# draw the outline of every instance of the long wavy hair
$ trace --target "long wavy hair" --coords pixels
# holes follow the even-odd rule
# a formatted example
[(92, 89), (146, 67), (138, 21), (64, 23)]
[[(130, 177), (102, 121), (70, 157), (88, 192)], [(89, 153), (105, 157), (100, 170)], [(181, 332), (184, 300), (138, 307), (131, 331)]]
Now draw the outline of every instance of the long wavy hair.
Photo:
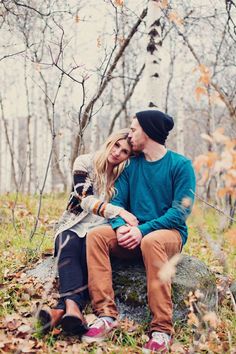
[(94, 159), (95, 177), (95, 183), (99, 193), (105, 190), (105, 198), (108, 202), (113, 196), (115, 192), (114, 184), (116, 180), (119, 176), (123, 170), (127, 161), (126, 160), (119, 164), (114, 167), (110, 176), (107, 176), (108, 162), (108, 157), (113, 147), (117, 141), (124, 139), (128, 142), (131, 147), (128, 137), (129, 131), (128, 127), (117, 132), (111, 134), (95, 155)]

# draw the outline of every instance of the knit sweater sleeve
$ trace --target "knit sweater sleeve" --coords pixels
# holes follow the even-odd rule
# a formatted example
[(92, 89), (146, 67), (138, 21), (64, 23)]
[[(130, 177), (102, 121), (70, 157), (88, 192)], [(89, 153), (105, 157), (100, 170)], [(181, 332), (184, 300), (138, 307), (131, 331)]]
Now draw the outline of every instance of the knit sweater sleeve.
[(124, 209), (120, 207), (113, 205), (110, 203), (106, 203), (93, 196), (88, 196), (84, 198), (83, 198), (81, 202), (81, 205), (82, 209), (90, 213), (91, 213), (104, 217), (108, 219), (114, 218), (119, 215), (120, 211)]
[[(128, 204), (129, 197), (128, 168), (126, 167), (119, 177), (115, 183), (115, 196), (112, 198), (111, 203), (112, 205), (120, 207), (124, 209), (129, 210)], [(109, 220), (109, 222), (112, 228), (115, 229), (121, 226), (126, 224), (125, 220), (119, 216), (116, 217)]]
[(195, 183), (196, 185), (195, 174), (191, 162), (188, 160), (176, 167), (173, 177), (173, 201), (171, 206), (164, 215), (155, 219), (149, 221), (143, 224), (138, 226), (143, 236), (153, 231), (163, 229), (178, 229), (179, 226), (184, 224), (187, 218), (191, 211), (194, 199)]
[(89, 153), (85, 155), (81, 155), (78, 157), (76, 159), (73, 166), (72, 181), (72, 191), (71, 191), (67, 207), (67, 211), (68, 210), (76, 214), (82, 211), (80, 203), (82, 198), (89, 195), (93, 195), (93, 187), (91, 177), (89, 172), (90, 172), (91, 163), (92, 157)]

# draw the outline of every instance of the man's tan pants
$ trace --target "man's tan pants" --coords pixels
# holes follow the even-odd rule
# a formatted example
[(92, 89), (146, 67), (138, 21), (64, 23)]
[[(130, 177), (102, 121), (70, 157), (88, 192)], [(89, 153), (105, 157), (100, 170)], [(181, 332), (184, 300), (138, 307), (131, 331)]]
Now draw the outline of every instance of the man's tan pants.
[(176, 254), (180, 253), (182, 244), (181, 237), (178, 231), (174, 230), (160, 230), (152, 232), (143, 237), (140, 245), (133, 250), (128, 250), (118, 245), (116, 234), (109, 225), (93, 228), (87, 235), (87, 252), (88, 274), (88, 286), (94, 312), (97, 316), (108, 316), (117, 318), (118, 314), (114, 298), (114, 293), (112, 285), (112, 272), (110, 260), (110, 255), (123, 259), (129, 259), (142, 257), (145, 265), (147, 278), (147, 287), (148, 303), (153, 317), (151, 323), (150, 330), (173, 334), (172, 315), (171, 284), (170, 280), (164, 282), (159, 279), (159, 271), (166, 262)]

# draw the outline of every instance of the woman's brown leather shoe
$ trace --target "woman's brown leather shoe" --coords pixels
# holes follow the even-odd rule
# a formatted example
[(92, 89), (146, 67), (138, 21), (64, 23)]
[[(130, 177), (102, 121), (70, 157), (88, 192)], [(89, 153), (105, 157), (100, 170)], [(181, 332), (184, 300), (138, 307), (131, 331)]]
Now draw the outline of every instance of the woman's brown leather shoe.
[(68, 334), (73, 335), (81, 335), (85, 333), (88, 329), (86, 321), (83, 315), (81, 313), (81, 317), (70, 315), (65, 314), (62, 319), (61, 322), (61, 326), (64, 331)]
[(88, 329), (86, 321), (78, 306), (73, 300), (67, 299), (66, 302), (66, 313), (63, 317), (61, 321), (61, 326), (63, 330), (69, 334), (73, 335), (77, 335), (84, 334)]
[(43, 332), (46, 333), (48, 332), (55, 327), (60, 324), (62, 318), (65, 313), (65, 311), (60, 309), (53, 309), (47, 308), (49, 309), (41, 309), (38, 314), (38, 319), (40, 322), (41, 323)]

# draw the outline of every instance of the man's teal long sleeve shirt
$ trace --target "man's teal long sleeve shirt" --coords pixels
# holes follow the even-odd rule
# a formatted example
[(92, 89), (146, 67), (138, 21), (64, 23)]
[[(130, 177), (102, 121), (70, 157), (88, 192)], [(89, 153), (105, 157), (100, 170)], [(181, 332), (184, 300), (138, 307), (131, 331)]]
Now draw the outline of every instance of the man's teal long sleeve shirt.
[[(115, 184), (116, 193), (111, 202), (114, 205), (120, 206), (134, 214), (140, 222), (138, 226), (143, 236), (153, 231), (164, 229), (175, 229), (179, 231), (181, 235), (183, 244), (186, 242), (188, 233), (186, 222), (186, 218), (190, 214), (194, 199), (195, 186), (196, 182), (195, 178), (195, 174), (190, 160), (183, 156), (172, 151), (168, 150), (166, 154), (159, 160), (150, 162), (145, 159), (144, 154), (131, 158), (129, 162)], [(113, 230), (127, 223), (120, 217), (109, 220)]]

